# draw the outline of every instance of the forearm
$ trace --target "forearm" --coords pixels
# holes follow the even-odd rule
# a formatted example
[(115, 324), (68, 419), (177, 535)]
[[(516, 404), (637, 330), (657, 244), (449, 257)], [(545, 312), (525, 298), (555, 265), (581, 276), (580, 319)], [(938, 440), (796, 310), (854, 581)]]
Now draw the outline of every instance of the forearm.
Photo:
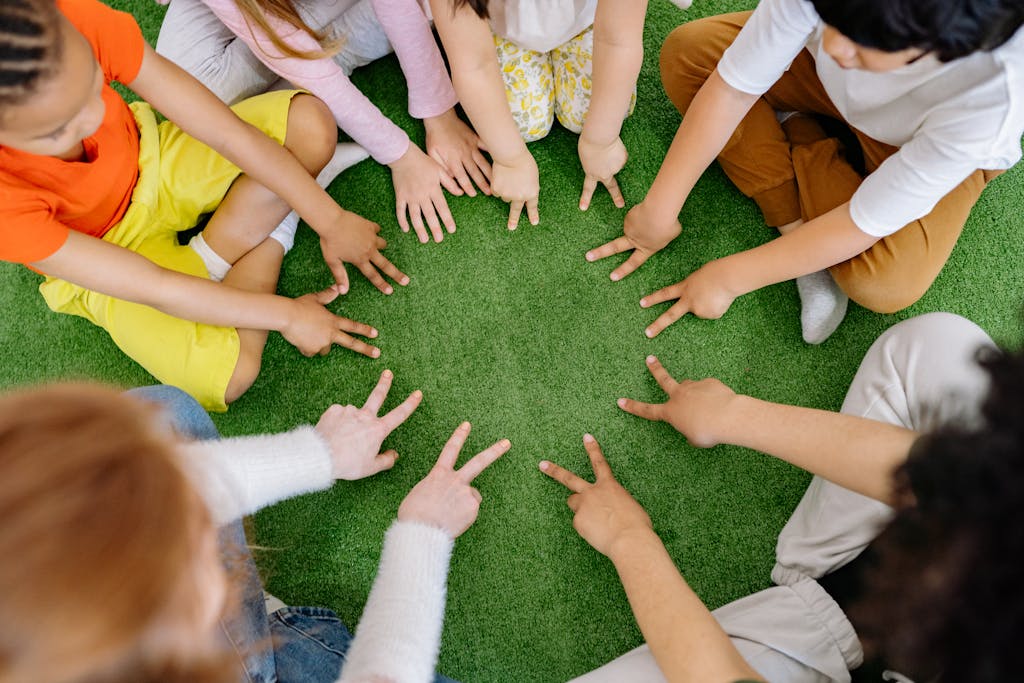
[(644, 529), (627, 534), (613, 546), (611, 557), (624, 587), (636, 620), (659, 667), (668, 681), (691, 681), (731, 683), (740, 679), (761, 680), (732, 645), (731, 640), (681, 575), (654, 530)]
[(592, 73), (592, 94), (581, 136), (585, 140), (600, 145), (608, 145), (618, 137), (643, 63), (643, 30), (647, 0), (600, 0), (595, 18)]
[(736, 396), (722, 417), (723, 442), (756, 450), (783, 460), (841, 486), (886, 503), (891, 503), (893, 496), (893, 471), (905, 461), (918, 434), (903, 427), (851, 415), (768, 402), (745, 396)]
[(496, 163), (510, 165), (522, 155), (529, 153), (509, 109), (503, 81), (497, 60), (493, 58), (488, 63), (467, 71), (453, 71), (453, 82), (460, 101), (475, 130)]
[(761, 246), (723, 258), (718, 265), (725, 270), (730, 289), (739, 296), (766, 286), (825, 269), (861, 254), (877, 242), (878, 238), (863, 232), (851, 220), (847, 203)]
[(732, 88), (715, 71), (695, 97), (681, 124), (658, 173), (644, 201), (656, 214), (661, 223), (675, 221), (687, 197), (701, 175), (721, 151), (757, 98)]

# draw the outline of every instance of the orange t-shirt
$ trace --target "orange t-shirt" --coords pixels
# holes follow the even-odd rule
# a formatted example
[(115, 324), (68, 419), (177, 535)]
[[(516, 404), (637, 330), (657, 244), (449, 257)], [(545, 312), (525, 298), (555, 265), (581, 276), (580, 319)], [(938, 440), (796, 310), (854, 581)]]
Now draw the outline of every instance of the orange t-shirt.
[(126, 103), (108, 84), (112, 81), (131, 83), (138, 74), (143, 58), (145, 42), (138, 24), (130, 14), (113, 10), (97, 0), (57, 0), (58, 9), (88, 41), (104, 75), (103, 98), (106, 110), (102, 126), (83, 141), (86, 161), (65, 161), (55, 157), (35, 155), (0, 146), (0, 260), (28, 263), (43, 259), (55, 253), (65, 242), (70, 229), (100, 238), (122, 218), (129, 204), (138, 176), (139, 134), (132, 114)]

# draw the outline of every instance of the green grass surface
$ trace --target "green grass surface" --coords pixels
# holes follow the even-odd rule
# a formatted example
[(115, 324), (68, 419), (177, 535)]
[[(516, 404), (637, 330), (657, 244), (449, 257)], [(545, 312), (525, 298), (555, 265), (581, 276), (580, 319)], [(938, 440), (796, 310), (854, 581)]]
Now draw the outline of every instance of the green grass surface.
[[(412, 277), (411, 285), (386, 298), (357, 275), (352, 293), (334, 309), (379, 327), (382, 358), (373, 361), (338, 349), (325, 358), (306, 359), (276, 334), (269, 339), (263, 374), (247, 395), (215, 421), (227, 436), (282, 429), (314, 420), (329, 403), (362, 402), (384, 367), (397, 373), (390, 406), (415, 387), (424, 390), (424, 405), (388, 442), (403, 455), (393, 472), (280, 504), (256, 516), (256, 537), (271, 590), (289, 603), (329, 605), (351, 625), (357, 623), (375, 572), (382, 536), (407, 490), (430, 468), (448, 434), (463, 419), (474, 423), (466, 454), (507, 436), (514, 448), (477, 480), (484, 499), (479, 521), (456, 543), (439, 671), (467, 681), (561, 681), (601, 664), (643, 642), (612, 566), (573, 532), (563, 489), (536, 471), (537, 460), (547, 457), (590, 476), (580, 438), (585, 430), (596, 434), (618, 476), (649, 512), (672, 556), (701, 597), (713, 607), (767, 586), (776, 536), (802, 493), (808, 475), (761, 455), (737, 448), (693, 449), (669, 427), (624, 415), (614, 405), (619, 395), (651, 400), (661, 397), (642, 360), (655, 352), (676, 376), (716, 376), (738, 390), (771, 400), (836, 410), (865, 350), (880, 332), (901, 319), (942, 309), (974, 319), (1001, 343), (1018, 344), (1024, 246), (1023, 172), (1009, 171), (986, 191), (943, 273), (920, 303), (897, 315), (881, 316), (852, 305), (845, 324), (819, 348), (801, 343), (795, 286), (788, 282), (739, 298), (722, 321), (681, 320), (652, 342), (641, 333), (658, 312), (639, 309), (639, 297), (678, 280), (710, 259), (755, 246), (773, 238), (753, 205), (731, 186), (716, 166), (703, 176), (682, 212), (685, 234), (634, 275), (617, 284), (607, 279), (616, 259), (588, 265), (583, 252), (620, 234), (623, 214), (601, 193), (586, 214), (576, 208), (582, 177), (575, 151), (576, 138), (557, 126), (549, 137), (530, 146), (541, 170), (541, 224), (510, 233), (503, 228), (508, 209), (495, 198), (450, 198), (459, 231), (439, 245), (423, 245), (397, 229), (389, 171), (369, 160), (344, 174), (330, 189), (341, 205), (380, 223), (390, 244), (385, 253)], [(3, 263), (0, 385), (7, 387), (68, 378), (89, 378), (130, 387), (153, 380), (115, 348), (103, 331), (75, 318), (51, 314), (35, 291), (40, 277), (23, 268)], [(706, 0), (684, 14), (664, 0), (652, 0), (637, 108), (621, 134), (632, 156), (620, 179), (628, 204), (639, 201), (655, 174), (680, 118), (664, 96), (657, 71), (657, 49), (671, 28), (687, 19), (750, 7), (751, 1)], [(393, 57), (358, 71), (355, 82), (420, 143), (423, 130), (405, 114), (405, 87)], [(331, 281), (313, 233), (304, 227), (285, 265), (279, 291), (294, 296), (321, 288)], [(126, 0), (118, 5), (135, 11), (152, 42), (163, 11), (149, 0)]]

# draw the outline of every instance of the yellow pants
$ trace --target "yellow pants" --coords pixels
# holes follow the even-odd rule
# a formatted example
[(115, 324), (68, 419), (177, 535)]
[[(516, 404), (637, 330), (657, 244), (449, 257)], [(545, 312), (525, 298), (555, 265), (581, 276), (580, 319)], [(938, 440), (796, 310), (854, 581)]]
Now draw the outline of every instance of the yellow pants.
[[(201, 215), (215, 211), (242, 170), (208, 147), (186, 134), (168, 120), (158, 125), (150, 105), (138, 102), (131, 105), (140, 133), (139, 177), (130, 204), (123, 218), (102, 239), (140, 254), (163, 268), (203, 278), (210, 277), (201, 259), (190, 247), (177, 244), (177, 233), (195, 226)], [(47, 278), (39, 289), (51, 310), (82, 317), (105, 329), (120, 349), (163, 383), (177, 386), (191, 394), (208, 410), (226, 411), (225, 393), (239, 357), (238, 330), (184, 320), (143, 305), (100, 294), (56, 278)], [(296, 91), (277, 91), (254, 97), (231, 107), (237, 115), (283, 145), (287, 127), (290, 103)]]
[[(510, 110), (524, 140), (530, 142), (543, 138), (549, 133), (555, 117), (566, 128), (577, 134), (581, 132), (590, 103), (592, 86), (593, 26), (546, 54), (523, 48), (515, 43), (495, 35), (494, 40)], [(625, 116), (630, 115), (635, 107), (636, 95), (635, 89)]]

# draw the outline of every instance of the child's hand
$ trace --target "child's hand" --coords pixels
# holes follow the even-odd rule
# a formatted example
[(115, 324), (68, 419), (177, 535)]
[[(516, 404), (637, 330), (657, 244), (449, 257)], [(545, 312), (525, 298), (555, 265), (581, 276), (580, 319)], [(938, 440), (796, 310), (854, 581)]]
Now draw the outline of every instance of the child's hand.
[(383, 442), (397, 427), (403, 424), (418, 406), (422, 398), (422, 393), (416, 390), (400, 404), (382, 417), (378, 414), (391, 386), (393, 375), (389, 370), (385, 370), (367, 399), (363, 407), (332, 405), (322, 415), (315, 428), (330, 448), (333, 468), (332, 474), (335, 479), (356, 480), (370, 476), (394, 466), (399, 454), (394, 450), (379, 452)]
[(678, 382), (668, 373), (655, 356), (649, 356), (646, 361), (649, 370), (668, 397), (667, 402), (660, 404), (650, 404), (620, 397), (617, 403), (622, 410), (645, 419), (669, 423), (688, 439), (691, 444), (700, 448), (708, 448), (726, 441), (724, 435), (732, 421), (729, 416), (729, 409), (737, 395), (730, 388), (718, 380), (710, 378), (698, 381), (684, 380)]
[(292, 313), (288, 322), (281, 330), (282, 336), (305, 356), (326, 355), (334, 343), (372, 358), (380, 357), (380, 350), (350, 336), (349, 332), (370, 338), (376, 338), (379, 331), (368, 325), (335, 315), (324, 307), (339, 295), (337, 286), (332, 286), (324, 290), (293, 299)]
[(508, 164), (495, 161), (493, 165), (491, 188), (493, 194), (506, 202), (510, 203), (510, 212), (507, 226), (509, 230), (515, 230), (518, 226), (519, 219), (525, 205), (531, 225), (537, 225), (539, 221), (538, 203), (539, 189), (539, 172), (535, 161), (527, 149)]
[(390, 164), (396, 199), (396, 211), (399, 224), (403, 232), (409, 232), (409, 223), (406, 216), (407, 212), (421, 244), (429, 241), (424, 218), (435, 241), (440, 242), (443, 238), (441, 221), (449, 233), (453, 233), (456, 227), (442, 190), (442, 185), (461, 194), (457, 184), (448, 173), (411, 141), (403, 157)]
[(584, 183), (579, 205), (580, 210), (587, 210), (599, 182), (605, 186), (617, 207), (622, 208), (626, 205), (615, 176), (624, 166), (628, 158), (628, 153), (619, 136), (608, 145), (596, 144), (587, 140), (581, 134), (578, 144), (578, 153), (585, 176)]
[(460, 451), (471, 431), (468, 421), (458, 427), (444, 447), (437, 462), (425, 478), (414, 487), (402, 502), (397, 515), (399, 521), (413, 521), (443, 529), (453, 538), (459, 537), (475, 521), (482, 498), (478, 490), (471, 486), (472, 481), (511, 447), (510, 441), (503, 439), (475, 456), (458, 469), (454, 469)]
[(728, 267), (721, 259), (704, 265), (681, 282), (662, 289), (641, 299), (640, 305), (644, 308), (671, 300), (678, 300), (671, 307), (657, 318), (645, 331), (647, 337), (652, 338), (687, 313), (691, 313), (697, 317), (707, 319), (716, 319), (722, 317), (740, 293), (729, 285)]
[(409, 282), (409, 278), (395, 267), (380, 251), (387, 246), (387, 242), (379, 236), (380, 226), (354, 213), (342, 210), (343, 219), (333, 226), (330, 232), (320, 234), (321, 249), (325, 260), (339, 286), (338, 294), (346, 294), (349, 289), (349, 280), (343, 262), (353, 263), (380, 291), (386, 294), (393, 294), (393, 289), (382, 277), (378, 269), (405, 287)]
[(480, 150), (486, 151), (484, 144), (473, 130), (456, 115), (454, 107), (440, 116), (424, 119), (426, 134), (426, 151), (458, 184), (453, 186), (445, 182), (445, 186), (452, 194), (460, 195), (464, 192), (471, 197), (476, 197), (475, 183), (484, 194), (490, 195), (491, 166)]
[(651, 256), (666, 246), (681, 233), (681, 225), (677, 219), (666, 221), (654, 215), (648, 206), (643, 202), (630, 209), (624, 220), (624, 235), (586, 253), (587, 261), (594, 261), (627, 251), (634, 250), (629, 258), (612, 272), (610, 277), (613, 281), (617, 281), (635, 271)]
[(539, 465), (541, 471), (562, 484), (574, 493), (567, 498), (567, 504), (574, 514), (573, 525), (582, 538), (598, 551), (607, 556), (612, 556), (616, 542), (626, 536), (636, 533), (649, 533), (652, 529), (651, 520), (643, 508), (615, 478), (595, 439), (589, 434), (584, 436), (584, 446), (589, 456), (596, 481), (592, 484), (570, 471), (548, 461), (542, 461)]

